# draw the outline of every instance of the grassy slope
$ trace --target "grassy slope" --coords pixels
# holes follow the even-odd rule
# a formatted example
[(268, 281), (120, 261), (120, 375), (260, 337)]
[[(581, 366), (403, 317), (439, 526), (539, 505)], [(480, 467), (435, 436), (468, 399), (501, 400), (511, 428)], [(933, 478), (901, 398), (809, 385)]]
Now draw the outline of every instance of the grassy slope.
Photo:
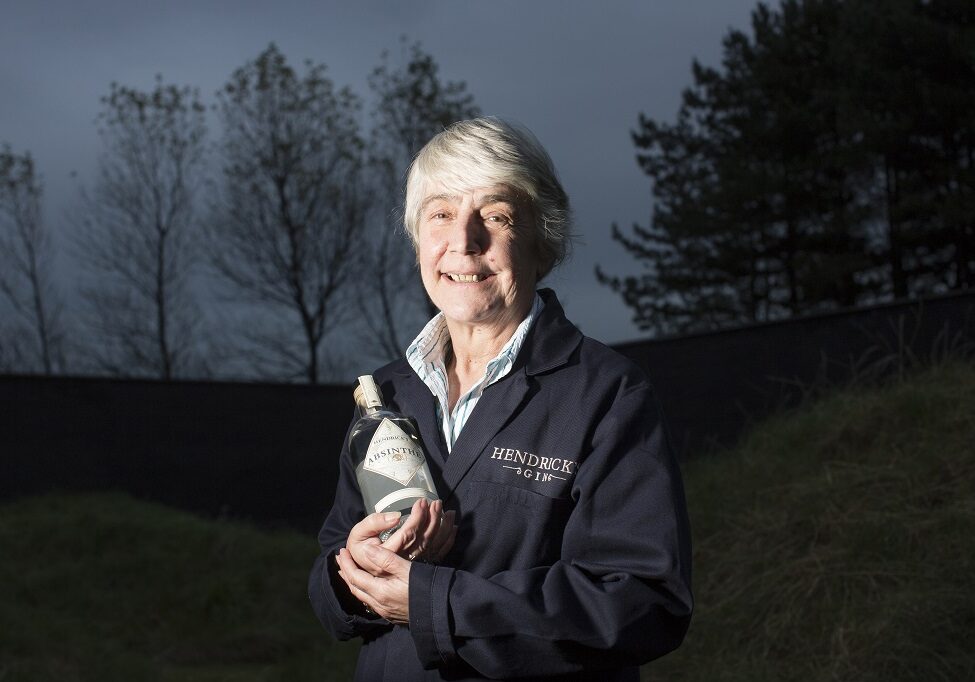
[(53, 496), (21, 501), (0, 509), (0, 681), (147, 680), (225, 681), (350, 679), (355, 646), (333, 643), (312, 614), (305, 593), (306, 576), (318, 548), (313, 538), (286, 532), (271, 533), (228, 522), (206, 520), (121, 496)]
[(847, 390), (760, 426), (737, 450), (691, 463), (685, 471), (695, 543), (695, 619), (683, 648), (644, 669), (644, 678), (658, 680), (798, 681), (975, 680), (975, 366), (954, 363), (883, 389)]
[[(738, 450), (694, 462), (685, 471), (695, 537), (697, 614), (684, 647), (643, 671), (653, 680), (803, 680), (955, 680), (975, 678), (975, 577), (975, 367), (954, 364), (884, 390), (847, 391), (761, 426)], [(59, 680), (349, 680), (356, 646), (332, 644), (310, 612), (304, 592), (307, 569), (317, 549), (313, 539), (288, 532), (269, 533), (226, 522), (214, 522), (118, 496), (50, 497), (0, 506), (0, 682)]]

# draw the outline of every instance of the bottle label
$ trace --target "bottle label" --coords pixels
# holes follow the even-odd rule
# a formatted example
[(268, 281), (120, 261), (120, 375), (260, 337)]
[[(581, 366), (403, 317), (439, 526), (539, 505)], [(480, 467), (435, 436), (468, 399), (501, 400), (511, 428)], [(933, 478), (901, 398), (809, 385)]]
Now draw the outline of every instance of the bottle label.
[(375, 505), (375, 512), (381, 512), (385, 511), (397, 502), (410, 498), (425, 498), (431, 501), (438, 500), (436, 494), (424, 488), (403, 488), (387, 495), (378, 501)]
[(364, 469), (392, 479), (405, 486), (424, 464), (424, 456), (418, 444), (398, 426), (389, 420), (384, 418), (374, 434), (369, 445), (363, 466)]

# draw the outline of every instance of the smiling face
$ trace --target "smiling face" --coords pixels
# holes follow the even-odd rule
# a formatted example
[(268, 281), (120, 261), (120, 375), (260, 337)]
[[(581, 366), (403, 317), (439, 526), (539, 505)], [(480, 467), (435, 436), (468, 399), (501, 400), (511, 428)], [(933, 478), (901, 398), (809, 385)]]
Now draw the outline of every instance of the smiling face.
[(538, 268), (531, 211), (526, 202), (507, 186), (497, 185), (458, 193), (435, 187), (426, 194), (421, 204), (418, 228), (418, 260), (425, 289), (433, 302), (445, 315), (449, 326), (493, 327), (500, 331), (517, 325), (527, 314), (533, 300)]

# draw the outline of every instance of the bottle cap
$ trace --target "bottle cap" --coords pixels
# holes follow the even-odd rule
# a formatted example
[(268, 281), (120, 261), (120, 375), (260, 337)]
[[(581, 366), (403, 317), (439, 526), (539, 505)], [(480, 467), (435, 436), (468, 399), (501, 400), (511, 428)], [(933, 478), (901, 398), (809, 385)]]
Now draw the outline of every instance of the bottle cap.
[(371, 375), (363, 375), (358, 378), (359, 385), (354, 391), (354, 398), (356, 402), (366, 408), (380, 408), (384, 407), (381, 391)]

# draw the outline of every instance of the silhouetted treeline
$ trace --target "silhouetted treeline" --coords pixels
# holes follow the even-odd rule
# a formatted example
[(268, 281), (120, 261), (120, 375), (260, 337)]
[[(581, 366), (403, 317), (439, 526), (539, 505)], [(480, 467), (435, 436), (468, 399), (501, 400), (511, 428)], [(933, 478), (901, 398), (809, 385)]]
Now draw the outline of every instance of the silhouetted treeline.
[[(42, 183), (29, 153), (0, 148), (0, 371), (54, 373), (63, 372), (170, 378), (229, 376), (320, 382), (348, 360), (335, 339), (358, 330), (355, 354), (377, 361), (399, 354), (404, 331), (418, 328), (427, 313), (426, 297), (412, 273), (415, 258), (405, 238), (395, 243), (392, 235), (406, 167), (421, 144), (451, 122), (479, 114), (463, 82), (441, 82), (433, 57), (404, 40), (397, 58), (384, 53), (368, 81), (369, 99), (333, 83), (324, 64), (309, 62), (296, 69), (273, 44), (231, 74), (212, 105), (218, 124), (216, 135), (207, 129), (206, 104), (196, 88), (166, 84), (160, 76), (148, 92), (112, 82), (98, 118), (102, 147), (94, 177), (81, 187), (77, 205), (60, 231), (66, 243), (55, 245), (41, 215)], [(59, 282), (52, 265), (56, 245), (61, 258), (73, 260), (78, 278)]]
[(666, 332), (696, 330), (967, 288), (975, 284), (975, 4), (968, 0), (786, 0), (776, 8), (760, 3), (752, 14), (751, 34), (732, 29), (723, 40), (723, 64), (716, 69), (693, 63), (693, 84), (685, 91), (675, 123), (660, 122), (641, 116), (633, 136), (638, 162), (653, 184), (653, 212), (650, 224), (625, 233), (613, 225), (613, 237), (646, 268), (635, 277), (596, 269), (599, 279), (620, 292), (640, 328)]

